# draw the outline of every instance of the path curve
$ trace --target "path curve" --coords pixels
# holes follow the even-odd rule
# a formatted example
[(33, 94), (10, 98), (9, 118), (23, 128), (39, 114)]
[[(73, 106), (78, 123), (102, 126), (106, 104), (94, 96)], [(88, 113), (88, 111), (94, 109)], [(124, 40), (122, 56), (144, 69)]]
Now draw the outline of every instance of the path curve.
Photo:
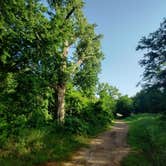
[[(120, 166), (120, 162), (124, 156), (126, 156), (130, 150), (126, 139), (128, 131), (128, 126), (125, 122), (118, 120), (117, 120), (111, 130), (105, 132), (101, 134), (90, 142), (90, 147), (88, 148), (82, 148), (74, 154), (71, 160), (71, 161), (66, 162), (59, 164), (62, 166)], [(45, 166), (57, 166), (57, 164), (49, 163)]]

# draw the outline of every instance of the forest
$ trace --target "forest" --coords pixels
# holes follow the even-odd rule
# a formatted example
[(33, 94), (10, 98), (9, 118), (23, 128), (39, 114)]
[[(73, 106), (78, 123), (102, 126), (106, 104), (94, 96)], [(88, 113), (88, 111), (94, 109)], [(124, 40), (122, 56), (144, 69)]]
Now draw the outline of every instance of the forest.
[(113, 126), (116, 119), (123, 119), (129, 126), (128, 143), (136, 152), (130, 152), (122, 161), (122, 165), (127, 166), (164, 166), (166, 159), (166, 67), (166, 19), (163, 19), (158, 29), (141, 38), (136, 49), (143, 54), (139, 63), (144, 70), (142, 80), (138, 83), (143, 89), (134, 96), (122, 95), (118, 88), (107, 83), (99, 81), (99, 75), (102, 61), (105, 57), (101, 47), (102, 34), (97, 34), (95, 30), (97, 25), (89, 23), (83, 12), (84, 0), (49, 0), (45, 1), (39, 0), (4, 0), (0, 2), (0, 166), (22, 166), (41, 165), (41, 164), (54, 161), (59, 163), (70, 159), (72, 154), (82, 147), (87, 147), (88, 142), (100, 133), (109, 129)]

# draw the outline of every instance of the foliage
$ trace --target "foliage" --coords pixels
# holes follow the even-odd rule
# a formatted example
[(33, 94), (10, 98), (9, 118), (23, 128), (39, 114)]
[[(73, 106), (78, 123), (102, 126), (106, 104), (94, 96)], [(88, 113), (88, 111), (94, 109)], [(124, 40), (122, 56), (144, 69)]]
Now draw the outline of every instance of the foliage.
[(51, 29), (53, 30), (53, 41), (57, 41), (52, 43), (52, 48), (56, 47), (52, 56), (57, 60), (54, 61), (56, 68), (55, 66), (52, 72), (57, 79), (56, 81), (52, 83), (53, 89), (56, 93), (55, 98), (54, 111), (56, 115), (57, 112), (57, 117), (60, 123), (64, 123), (65, 114), (66, 112), (64, 108), (65, 102), (65, 95), (66, 87), (68, 83), (72, 83), (74, 87), (85, 92), (87, 95), (94, 94), (94, 89), (97, 83), (98, 79), (98, 74), (100, 70), (101, 62), (103, 55), (101, 51), (100, 43), (101, 35), (95, 34), (95, 30), (96, 24), (89, 24), (87, 20), (82, 11), (83, 5), (83, 0), (75, 0), (71, 1), (67, 0), (68, 1), (48, 1), (49, 8)]
[(160, 25), (159, 29), (152, 33), (150, 33), (148, 37), (143, 37), (140, 41), (138, 47), (137, 45), (137, 50), (146, 50), (146, 51), (143, 58), (141, 59), (140, 64), (140, 65), (144, 67), (145, 69), (143, 76), (144, 77), (143, 80), (145, 85), (149, 87), (154, 86), (161, 88), (161, 87), (164, 88), (166, 87), (166, 19), (164, 19), (162, 23)]
[[(114, 100), (106, 93), (104, 98), (101, 100), (95, 96), (96, 92), (96, 85), (98, 82), (98, 75), (103, 57), (101, 50), (100, 40), (102, 36), (95, 33), (96, 24), (89, 24), (83, 13), (84, 2), (81, 0), (66, 1), (60, 0), (49, 0), (44, 2), (41, 0), (16, 0), (6, 1), (0, 1), (0, 98), (0, 165), (7, 165), (13, 162), (14, 165), (36, 164), (45, 161), (66, 158), (69, 153), (82, 144), (73, 137), (79, 137), (74, 134), (82, 135), (83, 134), (92, 135), (105, 128), (112, 119), (111, 109), (114, 109), (115, 104)], [(62, 127), (57, 124), (57, 119), (62, 121), (64, 117), (66, 120)], [(66, 117), (61, 115), (62, 111), (66, 113)]]
[[(94, 98), (89, 99), (89, 98), (79, 91), (75, 89), (69, 84), (66, 97), (66, 111), (67, 109), (65, 125), (60, 126), (51, 119), (48, 118), (46, 122), (39, 125), (35, 125), (34, 120), (42, 120), (43, 115), (41, 118), (38, 114), (35, 114), (27, 124), (28, 124), (27, 128), (22, 127), (21, 129), (19, 125), (16, 129), (20, 129), (20, 132), (18, 132), (17, 137), (14, 132), (7, 140), (3, 134), (1, 141), (5, 139), (3, 143), (1, 148), (0, 159), (0, 163), (4, 165), (13, 165), (13, 163), (19, 165), (31, 165), (43, 163), (49, 161), (60, 161), (68, 158), (71, 154), (74, 151), (78, 148), (85, 145), (87, 142), (87, 136), (93, 136), (105, 129), (111, 122), (113, 117), (111, 111), (103, 108), (102, 103), (100, 99)], [(18, 122), (22, 123), (21, 121)], [(41, 111), (38, 112), (41, 113)]]
[(123, 160), (122, 165), (126, 166), (135, 165), (142, 166), (140, 165), (159, 166), (164, 166), (166, 161), (166, 138), (165, 140), (166, 135), (165, 130), (166, 130), (166, 126), (165, 122), (161, 117), (161, 115), (143, 114), (139, 114), (128, 118), (127, 121), (130, 127), (129, 130), (128, 141), (131, 146), (133, 150), (127, 157)]
[(113, 100), (108, 101), (108, 96), (104, 98), (100, 99), (94, 98), (89, 99), (80, 92), (75, 90), (70, 90), (70, 93), (67, 94), (66, 101), (66, 108), (67, 112), (65, 126), (66, 130), (75, 133), (82, 134), (80, 133), (89, 134), (94, 134), (98, 127), (99, 129), (104, 127), (111, 123), (111, 122), (113, 118), (111, 108), (114, 108), (114, 105)]
[(156, 113), (160, 112), (165, 113), (166, 111), (166, 102), (165, 104), (166, 98), (166, 47), (166, 19), (164, 19), (160, 26), (155, 32), (151, 33), (150, 33), (148, 37), (143, 37), (140, 41), (138, 47), (137, 45), (137, 50), (146, 50), (143, 57), (140, 61), (140, 65), (145, 68), (143, 75), (143, 80), (142, 84), (144, 89), (140, 92), (135, 95), (134, 99), (134, 103), (136, 112), (151, 112)]
[(48, 161), (61, 161), (70, 157), (71, 153), (80, 147), (85, 146), (86, 146), (88, 139), (86, 136), (79, 136), (68, 133), (60, 127), (59, 128), (55, 125), (51, 124), (43, 128), (39, 128), (41, 129), (34, 128), (30, 130), (28, 128), (23, 130), (22, 131), (21, 135), (18, 136), (20, 137), (9, 139), (5, 146), (4, 144), (5, 149), (0, 153), (0, 164), (4, 166), (9, 166), (16, 165), (20, 166), (25, 165), (32, 166), (37, 164), (38, 165), (42, 164)]
[(166, 98), (166, 91), (164, 90), (160, 90), (153, 87), (153, 88), (144, 89), (136, 94), (136, 95), (133, 99), (134, 103), (134, 107), (135, 113), (147, 112), (152, 113), (165, 113), (166, 111), (166, 102), (165, 104)]
[(127, 96), (121, 96), (118, 100), (116, 106), (115, 114), (116, 113), (117, 113), (121, 114), (125, 117), (129, 116), (133, 110), (133, 100), (126, 95)]
[(42, 5), (35, 1), (32, 2), (28, 1), (18, 0), (20, 1), (10, 1), (10, 3), (7, 1), (1, 2), (0, 7), (0, 32), (1, 30), (0, 39), (0, 82), (0, 130), (2, 134), (0, 140), (2, 146), (8, 137), (9, 138), (11, 134), (18, 135), (27, 125), (36, 126), (44, 123), (50, 117), (47, 113), (48, 103), (48, 96), (49, 88), (44, 86), (44, 82), (41, 76), (41, 67), (39, 62), (43, 57), (44, 52), (43, 45), (43, 40), (40, 40), (39, 34), (45, 36), (48, 20), (44, 15), (46, 8)]

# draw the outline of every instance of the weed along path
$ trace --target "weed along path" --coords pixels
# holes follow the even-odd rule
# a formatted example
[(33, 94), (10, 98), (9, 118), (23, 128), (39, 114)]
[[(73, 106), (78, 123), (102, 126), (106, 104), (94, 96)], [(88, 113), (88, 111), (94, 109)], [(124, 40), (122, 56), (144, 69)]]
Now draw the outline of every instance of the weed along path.
[(128, 154), (129, 150), (126, 140), (128, 129), (128, 128), (127, 124), (122, 121), (117, 120), (114, 125), (110, 131), (107, 131), (101, 134), (90, 142), (90, 144), (89, 148), (83, 148), (76, 152), (72, 157), (70, 161), (59, 164), (49, 163), (45, 166), (93, 166), (120, 166), (120, 162), (124, 156)]

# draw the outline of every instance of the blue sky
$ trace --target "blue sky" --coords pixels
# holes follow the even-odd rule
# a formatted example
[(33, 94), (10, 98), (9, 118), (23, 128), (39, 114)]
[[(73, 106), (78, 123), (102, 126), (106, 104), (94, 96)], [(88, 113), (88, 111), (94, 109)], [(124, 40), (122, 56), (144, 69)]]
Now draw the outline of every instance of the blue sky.
[(140, 90), (140, 87), (136, 87), (136, 84), (140, 81), (143, 70), (138, 64), (138, 61), (144, 53), (135, 51), (138, 42), (143, 35), (147, 35), (154, 31), (158, 28), (160, 23), (165, 16), (166, 18), (166, 0), (85, 0), (86, 3), (84, 8), (84, 12), (86, 16), (90, 23), (95, 23), (99, 26), (96, 28), (96, 32), (104, 35), (104, 38), (102, 40), (102, 49), (105, 55), (105, 59), (102, 63), (102, 71), (99, 77), (101, 82), (107, 82), (111, 85), (115, 86), (119, 89), (122, 94), (127, 94), (130, 96), (134, 95), (136, 92)]

